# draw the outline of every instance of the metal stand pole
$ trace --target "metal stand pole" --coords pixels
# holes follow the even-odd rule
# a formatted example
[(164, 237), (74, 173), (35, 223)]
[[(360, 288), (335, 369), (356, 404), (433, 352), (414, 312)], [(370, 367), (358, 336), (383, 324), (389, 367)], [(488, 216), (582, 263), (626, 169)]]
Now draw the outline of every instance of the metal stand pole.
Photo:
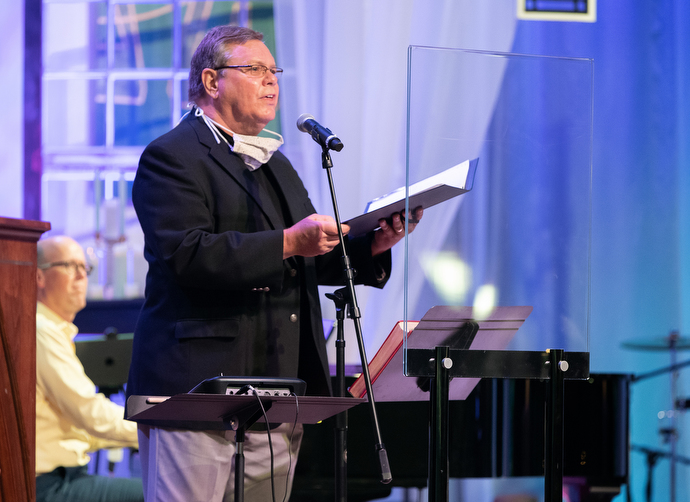
[(327, 174), (339, 239), (343, 254), (342, 261), (346, 285), (345, 289), (346, 299), (349, 305), (349, 317), (353, 320), (358, 346), (369, 406), (372, 425), (376, 439), (375, 448), (379, 463), (382, 483), (386, 484), (392, 482), (392, 477), (386, 449), (382, 439), (368, 365), (361, 325), (361, 314), (357, 301), (354, 285), (354, 279), (355, 273), (347, 253), (338, 206), (333, 178), (331, 170), (333, 166), (328, 147), (322, 145), (322, 167), (326, 170)]
[(408, 376), (435, 378), (431, 388), (434, 393), (431, 397), (431, 428), (429, 445), (430, 455), (429, 490), (429, 502), (448, 500), (448, 460), (447, 451), (443, 454), (443, 449), (447, 448), (448, 414), (447, 404), (449, 399), (449, 382), (452, 377), (487, 378), (537, 378), (550, 380), (546, 398), (545, 431), (545, 502), (561, 502), (563, 489), (564, 403), (564, 383), (566, 371), (569, 379), (586, 379), (589, 375), (589, 352), (570, 352), (566, 354), (563, 350), (549, 350), (545, 352), (453, 349), (446, 347), (436, 347), (436, 349), (407, 349)]
[[(677, 380), (679, 375), (678, 370), (673, 370), (670, 376), (671, 404), (669, 424), (670, 431), (669, 438), (671, 455), (670, 460), (670, 502), (676, 502), (676, 489), (677, 431), (676, 427), (677, 421)], [(670, 357), (671, 367), (675, 367), (677, 362), (677, 351), (676, 347), (680, 336), (678, 332), (672, 332), (670, 336)]]
[(447, 502), (449, 495), (449, 460), (448, 456), (449, 422), (449, 390), (450, 378), (448, 370), (452, 367), (452, 361), (449, 356), (450, 347), (435, 347), (435, 375), (430, 386), (430, 437), (429, 441), (431, 448), (429, 452), (429, 483), (428, 498), (429, 502)]
[(235, 502), (243, 502), (244, 498), (244, 473), (245, 459), (243, 451), (244, 450), (245, 432), (244, 427), (240, 427), (236, 430), (235, 439), (236, 448), (235, 457), (235, 468), (234, 472), (235, 476), (234, 497)]
[[(344, 411), (336, 416), (334, 429), (335, 441), (335, 502), (347, 502), (347, 445), (348, 423), (348, 412)], [(335, 346), (336, 350), (336, 382), (334, 390), (335, 397), (345, 397), (346, 390), (345, 379), (345, 354), (344, 325), (346, 301), (344, 288), (325, 296), (334, 301), (336, 310), (337, 330)]]
[(563, 359), (564, 351), (551, 349), (549, 353), (550, 377), (547, 388), (546, 409), (545, 444), (545, 502), (561, 502), (563, 487), (563, 446), (564, 442), (563, 435), (564, 387), (564, 373), (568, 368), (568, 363)]

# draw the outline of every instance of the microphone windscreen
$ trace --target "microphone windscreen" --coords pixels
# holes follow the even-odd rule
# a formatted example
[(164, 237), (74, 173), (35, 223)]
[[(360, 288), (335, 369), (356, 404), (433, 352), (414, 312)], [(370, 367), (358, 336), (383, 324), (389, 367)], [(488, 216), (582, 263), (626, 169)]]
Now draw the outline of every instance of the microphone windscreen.
[(297, 120), (297, 126), (299, 130), (303, 132), (308, 133), (310, 132), (308, 128), (304, 125), (307, 120), (315, 120), (313, 116), (307, 113), (305, 113), (299, 116)]

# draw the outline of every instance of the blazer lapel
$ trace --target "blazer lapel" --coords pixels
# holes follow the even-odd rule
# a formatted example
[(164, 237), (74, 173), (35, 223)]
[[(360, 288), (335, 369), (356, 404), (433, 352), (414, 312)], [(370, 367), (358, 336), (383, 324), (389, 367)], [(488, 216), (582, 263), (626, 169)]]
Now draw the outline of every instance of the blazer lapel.
[[(247, 173), (247, 168), (241, 158), (232, 153), (229, 146), (223, 141), (217, 142), (209, 128), (202, 120), (197, 118), (190, 114), (190, 124), (196, 132), (200, 143), (209, 148), (209, 155), (237, 184), (243, 188), (246, 192), (257, 204), (273, 229), (283, 228), (283, 222), (279, 212), (281, 210), (270, 203), (271, 199), (262, 186), (259, 187), (259, 194), (256, 198), (255, 191), (250, 188), (245, 177)], [(259, 169), (262, 169), (267, 166), (263, 166)]]
[(260, 168), (270, 170), (277, 184), (280, 188), (287, 205), (287, 209), (289, 213), (289, 221), (296, 223), (307, 216), (312, 212), (304, 204), (304, 199), (296, 192), (295, 183), (295, 179), (296, 175), (293, 169), (286, 160), (281, 160), (275, 156), (266, 164)]

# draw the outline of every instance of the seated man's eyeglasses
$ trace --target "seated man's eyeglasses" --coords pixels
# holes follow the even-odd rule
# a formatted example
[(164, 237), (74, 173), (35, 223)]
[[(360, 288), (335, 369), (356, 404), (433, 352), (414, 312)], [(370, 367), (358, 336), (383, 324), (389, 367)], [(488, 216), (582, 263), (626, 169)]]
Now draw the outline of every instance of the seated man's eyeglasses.
[(39, 269), (44, 270), (51, 268), (57, 267), (61, 267), (65, 269), (72, 274), (75, 275), (79, 272), (88, 276), (92, 273), (93, 268), (90, 264), (80, 263), (73, 261), (57, 261), (44, 264), (38, 266)]
[(228, 65), (214, 68), (216, 71), (224, 69), (238, 69), (247, 75), (253, 77), (262, 77), (269, 71), (278, 78), (282, 75), (284, 69), (276, 67), (270, 68), (264, 65)]

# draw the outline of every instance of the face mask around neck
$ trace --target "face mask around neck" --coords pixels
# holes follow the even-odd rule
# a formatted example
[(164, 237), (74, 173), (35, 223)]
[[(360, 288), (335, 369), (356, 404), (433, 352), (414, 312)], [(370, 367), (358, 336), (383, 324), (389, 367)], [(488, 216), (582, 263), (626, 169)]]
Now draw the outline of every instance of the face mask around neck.
[(225, 130), (233, 135), (233, 144), (230, 149), (242, 158), (245, 164), (251, 170), (256, 170), (262, 165), (268, 162), (272, 156), (284, 142), (281, 135), (265, 129), (262, 131), (273, 135), (277, 138), (270, 138), (255, 136), (242, 135), (231, 131), (208, 117), (200, 107), (196, 107), (194, 112), (195, 116), (202, 117), (204, 121), (213, 134), (218, 144), (222, 140), (229, 144), (225, 137), (218, 130), (219, 127)]
[(262, 165), (268, 162), (272, 156), (284, 142), (282, 136), (271, 131), (263, 130), (278, 137), (271, 138), (256, 136), (250, 136), (233, 133), (233, 137), (234, 145), (231, 147), (232, 151), (241, 157), (246, 165), (252, 170), (258, 169)]

